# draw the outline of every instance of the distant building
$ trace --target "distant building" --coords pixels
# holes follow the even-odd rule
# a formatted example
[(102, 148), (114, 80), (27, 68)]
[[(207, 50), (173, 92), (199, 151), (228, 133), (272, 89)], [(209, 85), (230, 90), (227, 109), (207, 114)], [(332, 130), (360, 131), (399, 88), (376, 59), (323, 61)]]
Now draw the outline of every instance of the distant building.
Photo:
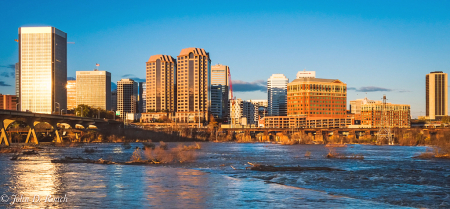
[(143, 98), (144, 86), (145, 82), (138, 82), (138, 111), (139, 113), (143, 113), (145, 108), (143, 108), (144, 102)]
[(376, 102), (374, 100), (370, 100), (366, 98), (362, 99), (359, 99), (348, 102), (350, 103), (350, 112), (353, 114), (361, 114), (361, 106), (365, 104), (372, 104)]
[(65, 87), (67, 83), (67, 34), (53, 27), (21, 27), (19, 30), (19, 49), (20, 99), (21, 110), (26, 112), (26, 110), (37, 113), (45, 113), (50, 114), (54, 112), (59, 112), (63, 109), (67, 109), (67, 93)]
[(112, 91), (111, 94), (111, 111), (116, 111), (117, 109), (117, 89), (116, 89)]
[(296, 75), (297, 80), (299, 78), (315, 78), (316, 74), (315, 71), (307, 71), (303, 70), (305, 71), (299, 71)]
[(223, 100), (224, 93), (223, 95), (223, 89), (226, 88), (225, 86), (212, 84), (211, 87), (211, 105), (210, 110), (211, 108), (211, 114), (212, 114), (214, 118), (218, 118), (222, 119), (224, 117), (223, 113), (223, 109), (226, 108), (227, 109), (229, 108), (223, 107), (224, 98)]
[[(211, 112), (214, 117), (223, 119), (227, 117), (228, 115), (229, 108), (228, 103), (229, 97), (230, 99), (229, 82), (229, 78), (230, 70), (229, 66), (218, 64), (217, 65), (211, 66), (211, 86), (216, 85), (221, 85), (222, 87), (222, 97), (221, 101), (215, 101), (211, 100), (211, 106), (216, 106), (221, 105), (221, 109), (222, 111), (219, 117), (219, 113), (215, 112), (211, 110)], [(219, 104), (215, 104), (215, 102), (222, 102)]]
[(152, 55), (146, 63), (146, 112), (169, 112), (173, 114), (176, 109), (176, 92), (175, 87), (176, 81), (175, 76), (175, 72), (177, 68), (176, 61), (172, 56), (166, 55)]
[[(15, 89), (17, 100), (17, 102), (20, 101), (20, 71), (20, 67), (19, 63), (16, 63), (15, 66)], [(20, 110), (20, 102), (17, 108), (17, 110)]]
[(448, 74), (441, 71), (429, 72), (431, 73), (426, 75), (426, 117), (432, 120), (441, 118), (448, 115)]
[(16, 107), (18, 100), (16, 95), (4, 95), (0, 94), (0, 109), (9, 110), (16, 110), (17, 106)]
[(235, 125), (239, 125), (241, 124), (240, 120), (243, 115), (243, 108), (242, 110), (243, 104), (241, 103), (243, 103), (242, 99), (231, 99), (229, 100), (230, 110), (230, 115), (229, 122), (232, 126)]
[[(387, 103), (385, 107), (386, 114), (388, 123), (387, 125), (392, 128), (410, 128), (410, 105), (396, 104)], [(382, 101), (373, 101), (365, 104), (361, 104), (361, 112), (355, 114), (357, 115), (360, 114), (361, 122), (361, 126), (369, 128), (379, 128), (381, 125), (382, 111), (383, 105)], [(356, 119), (359, 116), (355, 116)]]
[(321, 118), (346, 118), (347, 88), (346, 84), (337, 79), (304, 78), (298, 78), (288, 84), (288, 108), (288, 116), (303, 116)]
[(142, 112), (140, 113), (144, 113), (148, 112), (146, 110), (146, 92), (147, 94), (146, 88), (146, 84), (145, 81), (142, 85), (142, 106), (141, 104), (142, 110), (141, 110)]
[(137, 111), (137, 102), (138, 86), (136, 82), (134, 80), (130, 79), (121, 79), (121, 80), (117, 82), (117, 111), (120, 111), (120, 116), (123, 120), (124, 119), (126, 115), (126, 113), (136, 113)]
[(242, 109), (243, 117), (245, 117), (247, 121), (247, 124), (257, 124), (258, 122), (258, 110), (259, 106), (258, 105), (253, 103), (251, 100), (246, 100), (248, 101), (243, 101), (242, 106), (243, 106)]
[(250, 102), (260, 107), (268, 107), (268, 100), (250, 100)]
[(288, 77), (287, 79), (283, 74), (273, 74), (268, 80), (267, 84), (268, 98), (268, 115), (271, 116), (286, 116), (287, 114), (287, 85), (289, 81)]
[(235, 125), (257, 125), (258, 121), (258, 107), (255, 103), (254, 105), (250, 100), (245, 101), (241, 99), (233, 99), (229, 101), (230, 105), (230, 118), (229, 120), (230, 124)]
[(291, 128), (346, 128), (352, 124), (352, 118), (312, 118), (304, 116), (268, 116), (263, 119), (265, 128), (286, 128), (284, 129)]
[(111, 110), (111, 73), (106, 71), (99, 71), (95, 70), (93, 71), (76, 71), (76, 84), (77, 100), (76, 104), (79, 105), (83, 104), (90, 106), (94, 108), (100, 108), (106, 110)]
[(75, 109), (77, 106), (77, 97), (76, 80), (68, 80), (67, 83), (67, 87), (66, 85), (67, 91), (67, 109), (70, 110)]
[(186, 48), (181, 50), (180, 54), (177, 57), (177, 72), (176, 76), (177, 80), (176, 84), (177, 88), (176, 117), (179, 122), (198, 122), (199, 118), (201, 123), (209, 121), (210, 107), (210, 91), (211, 61), (208, 52), (200, 48)]

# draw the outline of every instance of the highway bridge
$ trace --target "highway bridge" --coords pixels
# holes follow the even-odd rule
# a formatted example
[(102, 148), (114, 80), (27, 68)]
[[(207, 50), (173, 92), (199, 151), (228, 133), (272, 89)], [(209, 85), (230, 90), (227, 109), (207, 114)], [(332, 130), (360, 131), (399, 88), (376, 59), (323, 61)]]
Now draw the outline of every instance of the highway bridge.
[(29, 128), (26, 140), (26, 143), (32, 143), (39, 144), (38, 140), (36, 136), (35, 126), (40, 123), (46, 122), (52, 126), (56, 136), (56, 142), (61, 143), (62, 139), (58, 130), (58, 124), (68, 126), (71, 128), (75, 128), (78, 126), (82, 126), (83, 128), (87, 128), (91, 125), (100, 129), (115, 128), (113, 129), (123, 128), (123, 123), (119, 121), (104, 119), (99, 119), (83, 117), (72, 116), (62, 115), (46, 114), (27, 112), (16, 111), (6, 110), (0, 110), (0, 126), (1, 130), (0, 141), (0, 146), (4, 143), (7, 147), (11, 144), (11, 139), (8, 139), (8, 135), (6, 134), (6, 130), (10, 124), (15, 121), (19, 121), (25, 123)]

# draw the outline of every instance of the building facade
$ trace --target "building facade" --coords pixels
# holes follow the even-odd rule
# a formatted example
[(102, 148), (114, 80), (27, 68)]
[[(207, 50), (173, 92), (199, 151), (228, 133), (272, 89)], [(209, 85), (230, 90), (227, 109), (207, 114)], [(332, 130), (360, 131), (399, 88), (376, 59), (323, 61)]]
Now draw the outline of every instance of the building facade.
[(177, 57), (177, 70), (176, 77), (177, 81), (176, 86), (177, 86), (176, 109), (176, 119), (180, 122), (205, 122), (209, 121), (210, 109), (210, 92), (211, 70), (211, 60), (208, 52), (200, 48), (186, 48), (181, 50), (180, 54)]
[(77, 106), (77, 97), (76, 80), (68, 80), (67, 83), (67, 87), (66, 85), (67, 91), (67, 109), (70, 110), (75, 109)]
[(426, 75), (426, 117), (432, 120), (441, 118), (448, 115), (448, 74), (441, 71), (429, 72), (431, 73)]
[(142, 102), (141, 106), (142, 108), (141, 113), (145, 113), (147, 112), (146, 105), (146, 92), (147, 94), (146, 87), (146, 82), (142, 83), (142, 94), (140, 102), (141, 100)]
[(316, 72), (314, 71), (307, 71), (303, 70), (305, 71), (299, 71), (296, 75), (297, 80), (299, 78), (315, 78), (316, 76)]
[(271, 116), (286, 116), (287, 114), (287, 84), (289, 83), (289, 79), (287, 78), (282, 74), (274, 74), (268, 79), (267, 83), (268, 101), (268, 115)]
[(346, 118), (347, 89), (346, 84), (337, 79), (304, 78), (298, 78), (288, 84), (288, 108), (288, 116), (302, 116), (322, 118)]
[(20, 91), (20, 104), (22, 112), (26, 110), (33, 112), (50, 114), (54, 112), (58, 112), (63, 109), (67, 109), (67, 94), (66, 90), (67, 78), (67, 34), (53, 27), (21, 27), (19, 30), (19, 45)]
[(100, 108), (106, 110), (111, 110), (111, 73), (104, 71), (99, 71), (96, 70), (92, 71), (76, 71), (76, 78), (77, 106), (82, 104), (90, 106), (94, 108)]
[(210, 106), (211, 114), (212, 114), (214, 118), (217, 118), (222, 119), (224, 116), (224, 112), (223, 110), (224, 108), (229, 109), (225, 107), (223, 107), (224, 98), (223, 100), (224, 93), (223, 95), (223, 89), (226, 87), (219, 84), (220, 85), (217, 85), (211, 84), (211, 108)]
[(117, 109), (117, 89), (116, 89), (112, 91), (111, 94), (111, 111), (116, 111)]
[[(393, 128), (410, 128), (410, 117), (411, 119), (410, 110), (410, 105), (396, 104), (387, 103), (385, 106), (385, 113), (387, 118), (386, 122), (388, 122), (387, 126)], [(372, 128), (378, 128), (381, 126), (381, 122), (383, 109), (383, 105), (382, 101), (374, 101), (374, 102), (363, 104), (361, 106), (361, 125), (365, 127)]]
[(126, 113), (136, 113), (137, 111), (137, 103), (138, 89), (138, 85), (134, 80), (130, 79), (121, 79), (121, 80), (117, 82), (117, 111), (120, 111), (120, 116), (123, 120), (124, 119), (126, 115)]
[[(216, 85), (221, 85), (222, 87), (222, 100), (220, 101), (215, 101), (211, 100), (211, 107), (221, 105), (221, 110), (223, 111), (219, 114), (218, 112), (211, 111), (212, 115), (217, 118), (223, 119), (227, 117), (228, 115), (229, 106), (228, 105), (228, 101), (230, 97), (229, 84), (230, 83), (229, 78), (230, 70), (229, 66), (224, 65), (220, 64), (216, 64), (218, 65), (211, 66), (211, 86)], [(219, 104), (215, 104), (215, 102), (222, 102)]]
[(176, 82), (175, 72), (177, 68), (176, 58), (175, 60), (172, 56), (166, 55), (152, 55), (146, 64), (146, 112), (169, 112), (174, 113), (176, 109), (176, 92), (175, 88)]
[(16, 95), (4, 95), (0, 94), (0, 109), (9, 110), (16, 110), (18, 109), (17, 105), (18, 99)]
[[(19, 63), (16, 63), (15, 66), (15, 89), (17, 100), (17, 102), (20, 101), (20, 71), (20, 67)], [(17, 110), (20, 110), (20, 102), (17, 106)]]

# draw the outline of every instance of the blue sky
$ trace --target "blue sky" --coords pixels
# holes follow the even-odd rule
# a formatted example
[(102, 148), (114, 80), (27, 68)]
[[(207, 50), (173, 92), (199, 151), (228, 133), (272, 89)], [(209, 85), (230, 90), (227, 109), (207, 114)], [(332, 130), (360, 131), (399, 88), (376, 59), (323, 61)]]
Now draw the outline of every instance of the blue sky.
[(410, 104), (413, 118), (425, 113), (425, 75), (432, 71), (443, 71), (448, 73), (450, 68), (450, 1), (220, 1), (25, 1), (10, 1), (0, 0), (0, 32), (0, 94), (14, 94), (14, 78), (9, 74), (13, 70), (7, 67), (18, 61), (17, 37), (18, 28), (24, 26), (54, 26), (68, 34), (68, 41), (76, 44), (68, 44), (68, 77), (75, 77), (75, 71), (94, 69), (96, 62), (100, 64), (99, 70), (106, 70), (112, 73), (112, 81), (115, 82), (123, 77), (145, 78), (145, 63), (151, 55), (166, 54), (176, 57), (182, 48), (193, 47), (203, 48), (210, 53), (212, 64), (219, 63), (230, 66), (236, 97), (244, 99), (267, 99), (264, 83), (273, 73), (283, 73), (292, 81), (298, 71), (305, 69), (315, 71), (318, 78), (338, 78), (349, 86), (348, 101), (367, 96), (369, 99), (380, 100), (385, 93), (390, 103)]

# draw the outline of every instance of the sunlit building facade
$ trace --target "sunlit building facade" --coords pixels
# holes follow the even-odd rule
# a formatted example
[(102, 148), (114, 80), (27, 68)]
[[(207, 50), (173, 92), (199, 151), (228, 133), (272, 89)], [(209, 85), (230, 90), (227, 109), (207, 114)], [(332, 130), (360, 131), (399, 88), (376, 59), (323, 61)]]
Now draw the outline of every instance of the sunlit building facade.
[(436, 71), (426, 75), (426, 117), (432, 120), (441, 118), (448, 115), (448, 74), (441, 71)]
[(177, 70), (176, 77), (177, 81), (176, 86), (177, 86), (176, 111), (176, 119), (181, 122), (198, 122), (209, 121), (210, 107), (209, 101), (210, 103), (211, 60), (208, 52), (200, 48), (186, 48), (181, 50), (180, 54), (177, 57)]
[(146, 63), (146, 112), (169, 112), (173, 114), (176, 109), (176, 92), (175, 87), (176, 83), (175, 74), (177, 64), (175, 59), (171, 56), (167, 55), (152, 55)]
[(16, 95), (4, 95), (0, 94), (0, 109), (11, 110), (16, 110), (18, 108), (17, 106), (18, 102), (17, 104), (18, 99)]
[(20, 104), (22, 111), (29, 111), (39, 113), (45, 113), (50, 114), (54, 112), (58, 112), (63, 109), (67, 109), (67, 94), (66, 90), (67, 78), (67, 34), (53, 27), (21, 27), (19, 30), (19, 65), (20, 71)]
[[(387, 119), (385, 121), (387, 126), (393, 128), (410, 128), (410, 105), (399, 104), (395, 104), (387, 103), (385, 106), (385, 112)], [(374, 102), (362, 104), (361, 107), (361, 125), (368, 128), (378, 128), (381, 126), (383, 102), (381, 101), (374, 101)]]
[(106, 71), (99, 71), (96, 70), (92, 71), (76, 71), (76, 82), (77, 102), (77, 106), (82, 104), (90, 106), (94, 108), (100, 108), (106, 110), (111, 110), (111, 73)]
[(68, 80), (67, 83), (67, 87), (66, 85), (67, 91), (67, 109), (70, 110), (71, 110), (77, 107), (77, 97), (76, 80)]
[(267, 83), (268, 101), (268, 115), (271, 116), (286, 116), (287, 114), (287, 84), (289, 83), (289, 79), (287, 78), (282, 74), (274, 74), (268, 79)]
[[(218, 65), (211, 66), (211, 86), (217, 85), (215, 86), (221, 85), (222, 93), (221, 100), (215, 100), (211, 99), (211, 107), (215, 106), (216, 107), (220, 105), (221, 112), (220, 113), (216, 111), (211, 110), (212, 115), (216, 118), (222, 118), (220, 119), (227, 117), (228, 113), (229, 106), (228, 105), (228, 101), (230, 96), (229, 87), (229, 78), (230, 70), (229, 66), (224, 65), (220, 64), (216, 64)], [(216, 102), (221, 102), (216, 104), (215, 105)], [(217, 110), (217, 108), (214, 109)]]

